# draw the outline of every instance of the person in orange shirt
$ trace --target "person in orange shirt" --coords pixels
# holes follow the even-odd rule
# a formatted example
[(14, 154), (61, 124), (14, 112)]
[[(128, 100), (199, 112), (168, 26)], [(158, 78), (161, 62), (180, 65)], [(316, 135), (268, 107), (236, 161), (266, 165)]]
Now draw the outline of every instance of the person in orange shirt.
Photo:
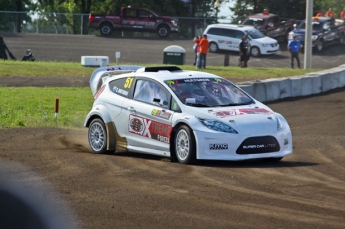
[(340, 14), (340, 19), (341, 19), (345, 20), (345, 8), (343, 8), (343, 10)]
[(328, 17), (333, 18), (334, 16), (334, 11), (333, 13), (332, 8), (328, 8), (330, 9), (326, 12), (326, 17)]
[(206, 68), (206, 56), (208, 52), (209, 42), (207, 39), (207, 35), (205, 34), (204, 34), (199, 42), (199, 48), (198, 52), (196, 68), (200, 69), (201, 68)]
[(320, 10), (316, 15), (316, 17), (323, 17), (324, 16), (323, 11), (324, 10)]

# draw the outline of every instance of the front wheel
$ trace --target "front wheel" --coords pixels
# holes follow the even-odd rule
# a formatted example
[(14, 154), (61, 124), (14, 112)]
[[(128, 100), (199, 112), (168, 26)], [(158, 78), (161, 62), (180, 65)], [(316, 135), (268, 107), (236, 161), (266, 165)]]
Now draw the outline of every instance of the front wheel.
[(157, 33), (160, 37), (164, 38), (169, 36), (170, 32), (170, 31), (169, 27), (165, 25), (162, 25), (158, 27)]
[(251, 56), (257, 57), (260, 56), (260, 49), (258, 47), (254, 46), (250, 49), (250, 52)]
[(191, 129), (188, 127), (184, 125), (183, 125), (178, 128), (178, 129), (176, 133), (174, 145), (175, 146), (175, 150), (176, 156), (179, 162), (183, 164), (190, 164), (196, 161), (196, 145), (194, 136)]
[(213, 53), (216, 53), (218, 50), (219, 49), (217, 44), (215, 42), (211, 42), (209, 45), (209, 51)]
[(324, 47), (323, 41), (321, 40), (317, 43), (316, 47), (316, 51), (318, 52), (322, 52)]
[(94, 153), (99, 154), (105, 153), (108, 151), (106, 150), (107, 144), (107, 133), (104, 122), (100, 119), (96, 118), (98, 119), (94, 119), (90, 124), (88, 131), (88, 138), (89, 144), (91, 148)]

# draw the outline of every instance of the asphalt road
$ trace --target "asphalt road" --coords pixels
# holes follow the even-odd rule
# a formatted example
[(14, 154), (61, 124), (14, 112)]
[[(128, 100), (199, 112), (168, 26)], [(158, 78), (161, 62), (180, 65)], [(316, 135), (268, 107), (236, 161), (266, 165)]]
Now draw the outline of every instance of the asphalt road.
[[(109, 56), (110, 63), (116, 63), (115, 52), (120, 52), (120, 56), (119, 63), (148, 64), (152, 64), (163, 63), (163, 50), (170, 45), (177, 45), (182, 47), (186, 50), (185, 59), (185, 64), (192, 64), (194, 61), (194, 54), (192, 48), (193, 44), (193, 40), (175, 39), (145, 38), (139, 37), (135, 38), (131, 37), (99, 37), (92, 35), (67, 35), (45, 34), (0, 34), (4, 39), (8, 47), (19, 61), (24, 55), (26, 50), (30, 48), (35, 55), (37, 61), (64, 61), (81, 62), (81, 56)], [(325, 48), (324, 52), (320, 53), (314, 53), (312, 59), (312, 68), (319, 68), (323, 69), (332, 68), (344, 64), (345, 54), (345, 45), (333, 45)], [(286, 49), (286, 43), (280, 43), (280, 52), (274, 55), (251, 58), (249, 63), (249, 67), (290, 67), (290, 59), (289, 54)], [(230, 66), (237, 66), (238, 60), (238, 53), (234, 52), (222, 52), (220, 53), (209, 53), (207, 57), (207, 64), (215, 66), (223, 66), (225, 53), (230, 55)], [(301, 54), (302, 68), (304, 65), (304, 55)]]

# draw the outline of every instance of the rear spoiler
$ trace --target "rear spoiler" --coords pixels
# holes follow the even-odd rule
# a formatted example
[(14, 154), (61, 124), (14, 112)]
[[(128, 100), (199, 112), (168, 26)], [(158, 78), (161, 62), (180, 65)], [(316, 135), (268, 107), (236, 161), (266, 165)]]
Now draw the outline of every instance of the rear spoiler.
[(120, 73), (134, 72), (139, 69), (142, 68), (144, 68), (144, 66), (127, 65), (121, 66), (122, 65), (119, 65), (115, 66), (110, 66), (98, 68), (92, 73), (89, 83), (90, 83), (90, 87), (93, 95), (95, 95), (98, 90), (99, 90), (103, 83), (103, 78), (106, 77), (107, 77)]

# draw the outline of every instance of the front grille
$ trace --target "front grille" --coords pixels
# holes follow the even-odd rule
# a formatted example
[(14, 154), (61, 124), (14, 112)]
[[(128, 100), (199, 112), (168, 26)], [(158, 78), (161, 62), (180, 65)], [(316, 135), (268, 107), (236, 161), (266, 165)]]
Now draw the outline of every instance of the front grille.
[(280, 149), (279, 143), (277, 141), (273, 136), (265, 136), (261, 137), (252, 137), (245, 139), (242, 143), (238, 148), (236, 152), (238, 154), (256, 154), (274, 152), (278, 152)]

